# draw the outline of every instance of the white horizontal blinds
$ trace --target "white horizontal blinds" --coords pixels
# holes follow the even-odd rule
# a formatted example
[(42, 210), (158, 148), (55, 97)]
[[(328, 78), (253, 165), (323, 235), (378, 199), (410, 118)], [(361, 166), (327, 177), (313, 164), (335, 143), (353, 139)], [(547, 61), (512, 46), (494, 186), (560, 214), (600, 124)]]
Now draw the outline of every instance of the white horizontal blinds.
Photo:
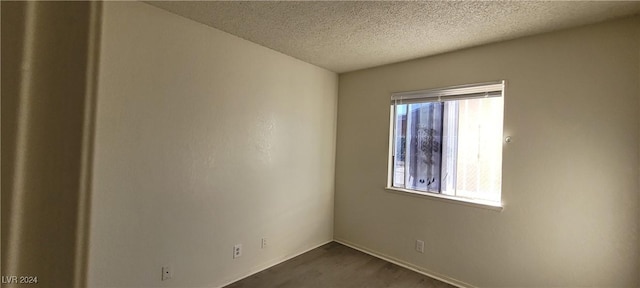
[(497, 97), (502, 97), (504, 86), (504, 80), (491, 82), (466, 85), (456, 86), (445, 88), (432, 89), (415, 91), (401, 92), (393, 93), (391, 97), (391, 104), (393, 105), (419, 103), (451, 101), (456, 100), (476, 99), (480, 98)]

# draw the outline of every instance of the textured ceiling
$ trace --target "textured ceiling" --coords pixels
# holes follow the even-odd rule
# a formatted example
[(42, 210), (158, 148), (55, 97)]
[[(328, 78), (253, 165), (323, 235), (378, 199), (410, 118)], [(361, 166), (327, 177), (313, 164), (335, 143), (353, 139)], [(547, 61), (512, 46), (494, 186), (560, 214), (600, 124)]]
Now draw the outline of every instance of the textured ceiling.
[(182, 1), (152, 1), (147, 3), (235, 35), (291, 56), (338, 73), (350, 71), (427, 56), (479, 45), (571, 27), (599, 22), (640, 12), (640, 2), (535, 2), (531, 1), (451, 2), (388, 2), (355, 1), (345, 2), (323, 1), (262, 1), (252, 2), (236, 1), (222, 2)]

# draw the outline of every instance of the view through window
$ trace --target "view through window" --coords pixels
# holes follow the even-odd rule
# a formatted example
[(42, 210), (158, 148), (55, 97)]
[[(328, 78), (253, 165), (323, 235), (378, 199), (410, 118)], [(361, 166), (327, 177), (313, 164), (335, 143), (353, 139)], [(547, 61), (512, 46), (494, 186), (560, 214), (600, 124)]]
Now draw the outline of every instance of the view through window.
[(504, 82), (500, 82), (460, 86), (448, 88), (401, 93), (394, 94), (392, 98), (392, 149), (390, 181), (392, 187), (419, 192), (435, 193), (455, 197), (500, 203), (501, 185), (503, 114), (503, 92)]

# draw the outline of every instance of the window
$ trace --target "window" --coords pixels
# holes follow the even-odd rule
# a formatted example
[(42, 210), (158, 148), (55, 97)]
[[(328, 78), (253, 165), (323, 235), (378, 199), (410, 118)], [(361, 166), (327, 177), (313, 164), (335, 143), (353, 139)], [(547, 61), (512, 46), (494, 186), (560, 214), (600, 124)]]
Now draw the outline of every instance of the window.
[(418, 91), (394, 93), (391, 99), (391, 136), (389, 188), (409, 192), (439, 196), (446, 198), (496, 206), (501, 206), (503, 110), (503, 101), (504, 81)]

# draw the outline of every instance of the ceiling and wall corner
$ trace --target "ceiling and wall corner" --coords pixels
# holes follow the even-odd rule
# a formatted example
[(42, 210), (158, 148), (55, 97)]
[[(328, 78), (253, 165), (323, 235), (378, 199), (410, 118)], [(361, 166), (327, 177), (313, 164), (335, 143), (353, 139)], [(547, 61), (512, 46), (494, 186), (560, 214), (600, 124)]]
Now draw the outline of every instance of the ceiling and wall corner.
[[(333, 239), (334, 163), (338, 77), (335, 73), (146, 4), (138, 2), (104, 2), (100, 57), (98, 100), (96, 115), (93, 194), (92, 198), (88, 287), (220, 287)], [(175, 270), (170, 281), (161, 281), (161, 266), (169, 265)], [(242, 257), (232, 258), (232, 247), (242, 243)], [(269, 238), (269, 247), (261, 248), (261, 238)]]
[(603, 1), (599, 2), (574, 1), (347, 1), (148, 1), (147, 3), (302, 60), (338, 73), (373, 67), (516, 38), (599, 22), (640, 12), (640, 2)]
[[(251, 267), (261, 267), (333, 237), (333, 178), (334, 166), (343, 180), (350, 172), (359, 176), (340, 185), (356, 184), (381, 168), (376, 165), (385, 152), (374, 137), (385, 137), (386, 131), (377, 130), (350, 144), (350, 137), (335, 145), (337, 75), (140, 3), (105, 2), (108, 40), (100, 57), (106, 64), (101, 66), (92, 215), (93, 259), (107, 258), (106, 262), (98, 262), (108, 268), (94, 266), (94, 281), (157, 286), (159, 266), (171, 258), (179, 269), (173, 282), (193, 286), (222, 282), (245, 275)], [(452, 267), (480, 282), (491, 274), (481, 275), (478, 268), (493, 269), (490, 264), (515, 270), (512, 274), (496, 268), (496, 274), (516, 281), (537, 267), (551, 272), (541, 281), (553, 281), (553, 276), (592, 278), (593, 282), (584, 285), (596, 285), (604, 279), (622, 275), (610, 283), (640, 283), (632, 269), (639, 267), (638, 249), (630, 248), (639, 233), (631, 227), (638, 219), (638, 182), (631, 176), (638, 175), (638, 82), (632, 89), (628, 77), (635, 76), (639, 67), (638, 28), (633, 41), (619, 36), (626, 35), (628, 29), (610, 29), (615, 24), (594, 25), (578, 31), (542, 36), (554, 41), (542, 41), (538, 37), (339, 76), (349, 82), (341, 90), (351, 90), (341, 103), (342, 115), (347, 115), (361, 103), (356, 101), (378, 86), (384, 89), (424, 85), (415, 75), (434, 75), (435, 81), (453, 81), (447, 78), (455, 72), (470, 80), (488, 72), (475, 70), (458, 72), (448, 65), (452, 62), (491, 63), (491, 59), (500, 59), (500, 65), (517, 74), (514, 89), (524, 92), (513, 98), (511, 115), (517, 128), (551, 127), (549, 131), (534, 130), (527, 137), (541, 149), (512, 149), (516, 156), (545, 168), (543, 152), (574, 160), (559, 163), (570, 169), (593, 158), (628, 174), (602, 171), (612, 177), (582, 177), (594, 182), (575, 181), (583, 190), (560, 178), (576, 174), (553, 174), (556, 186), (564, 193), (580, 191), (567, 207), (558, 207), (555, 201), (534, 201), (566, 196), (549, 192), (548, 186), (537, 190), (535, 185), (514, 185), (518, 181), (525, 183), (532, 174), (521, 173), (510, 184), (518, 187), (518, 195), (508, 194), (511, 203), (531, 203), (521, 209), (506, 210), (505, 215), (517, 216), (507, 219), (470, 209), (452, 221), (470, 226), (469, 231), (446, 230), (441, 235), (431, 230), (417, 231), (436, 238), (426, 244), (441, 242), (461, 246), (464, 233), (495, 227), (494, 233), (482, 234), (460, 250), (452, 249), (454, 257), (462, 257), (465, 247), (482, 247), (481, 250), (501, 249), (499, 253), (513, 252), (511, 261), (524, 258), (519, 252), (534, 254), (532, 262), (507, 262), (495, 260), (504, 254), (477, 257), (478, 265), (455, 263), (463, 267)], [(396, 3), (397, 8), (384, 9), (390, 3), (183, 3), (183, 5), (229, 5), (221, 21), (238, 30), (256, 30), (247, 26), (274, 23), (280, 36), (256, 35), (266, 39), (279, 39), (313, 57), (325, 55), (326, 64), (307, 59), (255, 40), (254, 42), (305, 61), (339, 72), (350, 71), (516, 37), (638, 13), (638, 3), (471, 3), (457, 18), (440, 18), (440, 24), (432, 24), (465, 41), (472, 37), (476, 42), (463, 42), (463, 46), (440, 43), (426, 32), (398, 30), (400, 34), (378, 33), (370, 29), (376, 25), (400, 26), (401, 11), (424, 11), (428, 15), (436, 8), (401, 8), (403, 5), (464, 5), (460, 3)], [(37, 27), (52, 33), (42, 35), (63, 35), (63, 37), (36, 37), (38, 43), (51, 43), (50, 46), (38, 45), (38, 57), (46, 58), (47, 67), (66, 67), (64, 74), (22, 71), (34, 79), (33, 96), (46, 95), (46, 101), (33, 101), (31, 108), (47, 113), (33, 113), (29, 121), (33, 129), (28, 148), (31, 154), (28, 172), (23, 179), (44, 179), (27, 183), (31, 193), (23, 200), (33, 210), (21, 225), (21, 239), (46, 240), (46, 245), (25, 241), (38, 249), (19, 250), (30, 259), (19, 265), (40, 267), (27, 270), (51, 281), (47, 284), (73, 287), (73, 269), (68, 264), (74, 262), (73, 253), (80, 251), (71, 244), (78, 239), (74, 228), (77, 223), (76, 207), (62, 211), (83, 198), (77, 193), (83, 122), (87, 26), (71, 19), (85, 23), (90, 15), (86, 9), (74, 10), (84, 16), (57, 21), (61, 14), (74, 14), (72, 11), (43, 9)], [(408, 215), (407, 227), (425, 221), (436, 229), (451, 223), (436, 222), (436, 217), (415, 217), (412, 213), (451, 213), (447, 207), (409, 200), (377, 201), (392, 197), (382, 193), (356, 199), (357, 194), (338, 194), (339, 197), (353, 197), (355, 205), (336, 200), (338, 208), (351, 213), (366, 212), (381, 220), (357, 225), (363, 214), (338, 220), (338, 236), (358, 243), (367, 225), (374, 226), (373, 233), (391, 226), (380, 237), (371, 237), (366, 246), (378, 248), (380, 243), (394, 245), (401, 234), (413, 229), (400, 229), (392, 220)], [(242, 178), (242, 193), (205, 193), (235, 189), (234, 183), (209, 177), (222, 177), (215, 165), (239, 172), (243, 168), (230, 150), (221, 153), (209, 148), (223, 145), (232, 149), (243, 149), (256, 156), (260, 167), (242, 171), (254, 176)], [(231, 265), (225, 260), (237, 238), (259, 238), (263, 232), (274, 231), (270, 239), (271, 251), (252, 250), (247, 244), (244, 256)], [(482, 24), (487, 16), (542, 15), (527, 31), (508, 21), (501, 24)], [(574, 85), (584, 92), (553, 98), (553, 94), (537, 93), (541, 79), (550, 79), (556, 87), (578, 82), (586, 85)], [(403, 37), (418, 34), (417, 41), (429, 39), (430, 47), (442, 47), (429, 53), (393, 55), (392, 51), (404, 51), (403, 45), (424, 48), (422, 43), (403, 42)], [(569, 108), (566, 114), (556, 111), (550, 115), (563, 121), (557, 121), (572, 128), (570, 136), (560, 132), (556, 125), (542, 125), (539, 120), (548, 122), (555, 118), (533, 117), (548, 112), (548, 103)], [(360, 127), (374, 129), (377, 119), (367, 122), (340, 120), (340, 135), (354, 137), (345, 133)], [(20, 25), (3, 25), (3, 41), (24, 36)], [(3, 49), (3, 71), (6, 64), (18, 70), (19, 63), (4, 55), (22, 47), (11, 47), (20, 43), (8, 41), (10, 49)], [(268, 185), (270, 194), (261, 185), (285, 172), (295, 183)], [(232, 131), (232, 139), (223, 124), (232, 122), (236, 127), (252, 127), (258, 133)], [(505, 245), (488, 247), (480, 245), (487, 238), (500, 237), (509, 240)], [(588, 108), (607, 110), (612, 117), (594, 120)], [(542, 61), (516, 55), (520, 50), (548, 55)], [(354, 152), (335, 166), (333, 155), (337, 146), (343, 152)], [(237, 5), (255, 7), (244, 12), (249, 15), (235, 19), (232, 13)], [(489, 35), (482, 31), (513, 31), (494, 38), (475, 39), (477, 35)], [(613, 100), (602, 105), (596, 98), (583, 96), (612, 93)], [(387, 218), (373, 212), (387, 211), (390, 206), (400, 212)], [(15, 23), (17, 14), (4, 10), (2, 19)], [(542, 66), (571, 63), (558, 72)], [(624, 43), (635, 42), (635, 62)], [(287, 141), (287, 135), (304, 135), (304, 141)], [(372, 164), (361, 170), (350, 170), (349, 164)], [(3, 102), (13, 100), (4, 91), (16, 86), (3, 85)], [(613, 91), (603, 91), (606, 86), (591, 80), (599, 76), (601, 83), (612, 84)], [(260, 95), (255, 102), (232, 96)], [(576, 257), (549, 261), (546, 254), (559, 258), (568, 254)], [(567, 146), (586, 136), (593, 136), (580, 143), (591, 144)], [(436, 251), (440, 257), (448, 257), (449, 248)], [(233, 118), (236, 110), (250, 117), (240, 119)], [(27, 5), (48, 6), (57, 3), (33, 2)], [(453, 72), (445, 76), (431, 65)], [(494, 76), (500, 76), (500, 67), (491, 67)], [(580, 168), (583, 176), (598, 172)], [(519, 64), (529, 64), (536, 69), (520, 69)], [(256, 207), (251, 201), (258, 198), (264, 207)], [(371, 109), (388, 109), (387, 102)], [(2, 189), (3, 206), (9, 189)], [(555, 48), (578, 52), (560, 54)], [(517, 22), (536, 17), (509, 18)], [(301, 145), (292, 149), (282, 148), (292, 143)], [(612, 153), (596, 153), (599, 146)], [(532, 169), (535, 174), (547, 173), (544, 169)], [(565, 60), (565, 54), (583, 62)], [(379, 251), (405, 248), (387, 246)], [(309, 12), (296, 16), (296, 8)], [(584, 31), (597, 30), (596, 38)], [(375, 140), (358, 147), (358, 141)], [(608, 268), (602, 260), (617, 263)], [(179, 5), (175, 3), (152, 3), (152, 5)], [(3, 145), (3, 152), (17, 147)], [(510, 6), (513, 8), (489, 8), (497, 5)], [(21, 4), (3, 2), (1, 7)], [(533, 137), (537, 133), (556, 137)], [(527, 74), (541, 77), (534, 82)], [(591, 124), (604, 129), (586, 129)], [(70, 157), (69, 142), (75, 147)], [(573, 273), (558, 275), (572, 268)], [(296, 32), (284, 28), (299, 27)], [(255, 141), (256, 137), (273, 141)], [(5, 73), (3, 78), (18, 75)], [(536, 49), (536, 47), (552, 47), (554, 49)], [(9, 209), (2, 207), (4, 217)], [(65, 134), (56, 130), (65, 127)], [(3, 179), (6, 157), (3, 158)], [(529, 220), (534, 212), (535, 223)], [(262, 256), (249, 258), (254, 253)]]
[[(640, 236), (637, 229), (640, 214), (639, 173), (640, 115), (639, 104), (640, 16), (613, 21), (508, 41), (340, 75), (336, 171), (334, 238), (365, 250), (387, 255), (407, 265), (449, 280), (458, 280), (480, 287), (640, 287)], [(506, 79), (504, 132), (515, 140), (503, 148), (502, 193), (503, 211), (499, 212), (412, 196), (407, 193), (393, 193), (383, 189), (388, 172), (389, 98), (392, 92), (483, 82), (497, 79)], [(425, 240), (424, 254), (412, 250), (416, 239)]]

